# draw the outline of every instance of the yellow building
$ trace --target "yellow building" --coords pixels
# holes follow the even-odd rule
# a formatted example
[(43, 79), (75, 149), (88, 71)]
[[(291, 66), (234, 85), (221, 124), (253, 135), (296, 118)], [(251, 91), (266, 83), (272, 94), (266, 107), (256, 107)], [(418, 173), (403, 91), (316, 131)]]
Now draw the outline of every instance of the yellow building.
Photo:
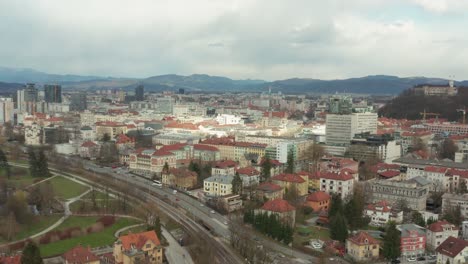
[(114, 244), (113, 254), (115, 259), (116, 263), (128, 264), (143, 263), (147, 263), (156, 264), (163, 263), (163, 249), (160, 243), (161, 242), (154, 231), (141, 232), (143, 233), (129, 234), (124, 236), (120, 236), (118, 240)]
[(308, 177), (301, 176), (297, 174), (289, 174), (283, 173), (277, 175), (273, 177), (272, 178), (273, 183), (274, 183), (280, 186), (285, 189), (285, 193), (290, 190), (295, 189), (297, 192), (298, 196), (303, 196), (307, 195), (308, 191)]
[(346, 240), (346, 250), (347, 254), (351, 256), (354, 260), (358, 262), (367, 261), (379, 258), (379, 242), (367, 233), (362, 231), (351, 237)]
[(127, 125), (124, 124), (119, 122), (97, 122), (96, 125), (96, 138), (100, 140), (103, 138), (104, 134), (105, 134), (109, 135), (111, 139), (113, 139), (118, 135), (127, 133)]
[(206, 195), (211, 196), (223, 196), (227, 195), (232, 194), (232, 184), (233, 176), (223, 175), (214, 175), (204, 180), (204, 191)]

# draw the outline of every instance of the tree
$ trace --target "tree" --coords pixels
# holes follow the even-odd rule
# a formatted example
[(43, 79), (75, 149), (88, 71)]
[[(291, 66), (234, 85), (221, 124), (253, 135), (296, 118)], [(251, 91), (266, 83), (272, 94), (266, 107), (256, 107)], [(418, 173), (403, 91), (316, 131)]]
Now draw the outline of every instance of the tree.
[(466, 180), (464, 179), (462, 179), (457, 190), (457, 193), (460, 194), (464, 194), (468, 192)]
[(233, 176), (232, 185), (232, 192), (235, 194), (242, 194), (242, 189), (243, 185), (242, 180), (238, 172), (237, 171), (234, 177)]
[(33, 177), (40, 177), (40, 172), (38, 166), (38, 162), (35, 151), (30, 147), (29, 149), (28, 147), (29, 167), (30, 175)]
[(462, 220), (463, 222), (463, 217), (461, 212), (461, 208), (460, 205), (456, 205), (458, 206), (451, 206), (445, 210), (444, 214), (443, 215), (443, 219), (444, 219), (453, 224), (457, 226), (461, 226)]
[(335, 240), (342, 241), (340, 242), (345, 242), (348, 236), (348, 232), (347, 225), (345, 218), (343, 216), (342, 212), (338, 211), (331, 219), (330, 224), (330, 237)]
[(310, 146), (307, 150), (306, 155), (307, 160), (308, 160), (312, 163), (311, 170), (313, 172), (315, 172), (319, 170), (319, 162), (321, 159), (325, 154), (325, 150), (323, 146), (318, 144), (315, 144), (314, 142), (314, 144)]
[(100, 148), (100, 158), (102, 163), (106, 164), (110, 164), (118, 161), (118, 151), (116, 145), (115, 146), (114, 142), (108, 142), (110, 141), (103, 143)]
[(37, 170), (40, 177), (48, 177), (51, 175), (50, 172), (48, 168), (48, 162), (43, 149), (42, 148), (39, 152), (39, 156), (37, 160)]
[(341, 198), (340, 195), (336, 194), (333, 194), (332, 196), (331, 203), (329, 211), (329, 217), (330, 219), (336, 215), (339, 212), (343, 213), (343, 203)]
[(412, 215), (411, 219), (413, 223), (422, 227), (425, 227), (426, 225), (426, 223), (422, 215), (418, 211), (414, 211), (412, 214)]
[(442, 143), (439, 148), (438, 153), (439, 158), (442, 159), (449, 159), (454, 160), (455, 154), (458, 150), (458, 148), (456, 144), (450, 138), (446, 138)]
[(165, 162), (163, 167), (162, 172), (164, 174), (168, 174), (169, 172), (169, 166), (167, 162)]
[(0, 149), (0, 172), (3, 171), (7, 177), (9, 179), (10, 179), (11, 173), (11, 169), (6, 156), (2, 149)]
[(21, 264), (42, 264), (43, 262), (40, 252), (40, 250), (36, 244), (30, 240), (23, 250), (21, 257)]
[(396, 225), (394, 222), (390, 222), (387, 228), (385, 238), (384, 236), (383, 255), (387, 260), (392, 260), (398, 258), (400, 255), (400, 231), (397, 230)]
[(288, 152), (287, 157), (287, 162), (286, 166), (285, 173), (294, 173), (295, 169), (294, 162), (294, 153), (292, 149), (291, 148)]
[(344, 214), (349, 224), (350, 230), (355, 230), (365, 226), (368, 224), (368, 218), (364, 217), (365, 198), (363, 190), (361, 188), (355, 187), (353, 194), (344, 207)]
[(160, 218), (158, 215), (155, 219), (154, 224), (154, 231), (155, 231), (157, 235), (160, 240), (162, 239), (162, 232)]
[(103, 143), (104, 142), (107, 142), (111, 140), (111, 138), (109, 134), (107, 133), (105, 133), (102, 138)]
[(270, 159), (268, 158), (270, 157), (265, 157), (262, 164), (261, 165), (261, 177), (263, 181), (264, 181), (268, 180), (271, 176), (271, 172), (272, 164)]
[(436, 220), (432, 217), (431, 216), (428, 220), (427, 218), (427, 221), (426, 225), (428, 226), (438, 221)]
[(409, 152), (418, 151), (427, 151), (427, 146), (420, 137), (413, 137), (411, 147), (411, 149), (407, 151)]
[(13, 127), (11, 123), (12, 122), (5, 122), (3, 126), (3, 133), (5, 137), (9, 140), (15, 139), (14, 138), (14, 134)]

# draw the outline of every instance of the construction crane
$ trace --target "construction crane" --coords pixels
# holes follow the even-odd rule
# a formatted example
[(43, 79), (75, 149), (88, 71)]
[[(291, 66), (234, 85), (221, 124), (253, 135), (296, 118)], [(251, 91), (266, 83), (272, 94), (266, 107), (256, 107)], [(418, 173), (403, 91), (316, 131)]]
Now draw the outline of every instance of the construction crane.
[(426, 112), (426, 110), (423, 111), (425, 112), (420, 112), (420, 114), (423, 118), (424, 123), (426, 121), (426, 117), (429, 116), (434, 116), (436, 117), (436, 121), (438, 121), (438, 117), (441, 115), (438, 113), (430, 113)]
[(462, 123), (465, 124), (466, 122), (465, 115), (466, 117), (466, 108), (462, 109), (457, 109), (457, 112), (462, 112), (463, 116)]

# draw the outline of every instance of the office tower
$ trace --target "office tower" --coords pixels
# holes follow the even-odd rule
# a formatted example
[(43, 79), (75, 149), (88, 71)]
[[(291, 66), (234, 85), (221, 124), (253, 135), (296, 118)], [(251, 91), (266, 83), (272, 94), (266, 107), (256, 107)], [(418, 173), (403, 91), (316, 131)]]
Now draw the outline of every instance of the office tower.
[(35, 83), (29, 83), (25, 85), (25, 88), (17, 91), (17, 106), (18, 112), (23, 113), (33, 113), (37, 110), (35, 105), (37, 101), (38, 97), (38, 91), (35, 87)]
[(347, 96), (334, 96), (330, 98), (329, 105), (329, 113), (336, 114), (351, 114), (352, 112), (352, 98)]
[(44, 84), (44, 98), (45, 102), (50, 103), (60, 103), (62, 102), (62, 98), (61, 87), (62, 86), (53, 84), (55, 85), (46, 84), (45, 86)]
[(377, 134), (377, 114), (368, 112), (366, 113), (340, 114), (327, 114), (326, 119), (326, 144), (334, 146), (348, 146), (356, 134), (367, 132), (373, 134)]
[(87, 93), (85, 92), (80, 92), (72, 94), (71, 93), (70, 104), (70, 111), (83, 111), (87, 109)]
[(4, 124), (6, 122), (11, 122), (12, 124), (14, 117), (14, 103), (12, 99), (13, 98), (0, 98), (0, 124)]
[(138, 101), (143, 101), (144, 99), (144, 86), (142, 85), (138, 85), (135, 89), (135, 100)]

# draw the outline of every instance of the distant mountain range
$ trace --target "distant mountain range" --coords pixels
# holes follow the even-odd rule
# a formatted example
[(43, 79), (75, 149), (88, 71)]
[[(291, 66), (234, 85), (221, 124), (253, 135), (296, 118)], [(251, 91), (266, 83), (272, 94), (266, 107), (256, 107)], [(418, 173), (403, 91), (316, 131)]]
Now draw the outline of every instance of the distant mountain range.
[[(338, 80), (325, 80), (301, 78), (297, 78), (268, 82), (261, 80), (235, 80), (225, 77), (196, 74), (184, 76), (174, 74), (162, 75), (139, 79), (133, 78), (120, 78), (93, 76), (67, 75), (50, 74), (30, 69), (17, 69), (0, 67), (0, 91), (4, 93), (6, 89), (16, 89), (25, 83), (32, 82), (40, 84), (49, 83), (60, 83), (65, 89), (86, 90), (107, 89), (114, 88), (128, 90), (132, 90), (139, 84), (145, 85), (145, 91), (162, 91), (169, 90), (176, 91), (181, 88), (187, 91), (208, 92), (262, 92), (271, 87), (272, 92), (280, 92), (288, 94), (321, 93), (337, 93), (382, 94), (397, 94), (415, 85), (424, 83), (433, 84), (446, 84), (449, 80), (438, 78), (416, 77), (401, 78), (394, 76), (378, 75)], [(456, 82), (458, 86), (468, 86), (468, 81)]]

